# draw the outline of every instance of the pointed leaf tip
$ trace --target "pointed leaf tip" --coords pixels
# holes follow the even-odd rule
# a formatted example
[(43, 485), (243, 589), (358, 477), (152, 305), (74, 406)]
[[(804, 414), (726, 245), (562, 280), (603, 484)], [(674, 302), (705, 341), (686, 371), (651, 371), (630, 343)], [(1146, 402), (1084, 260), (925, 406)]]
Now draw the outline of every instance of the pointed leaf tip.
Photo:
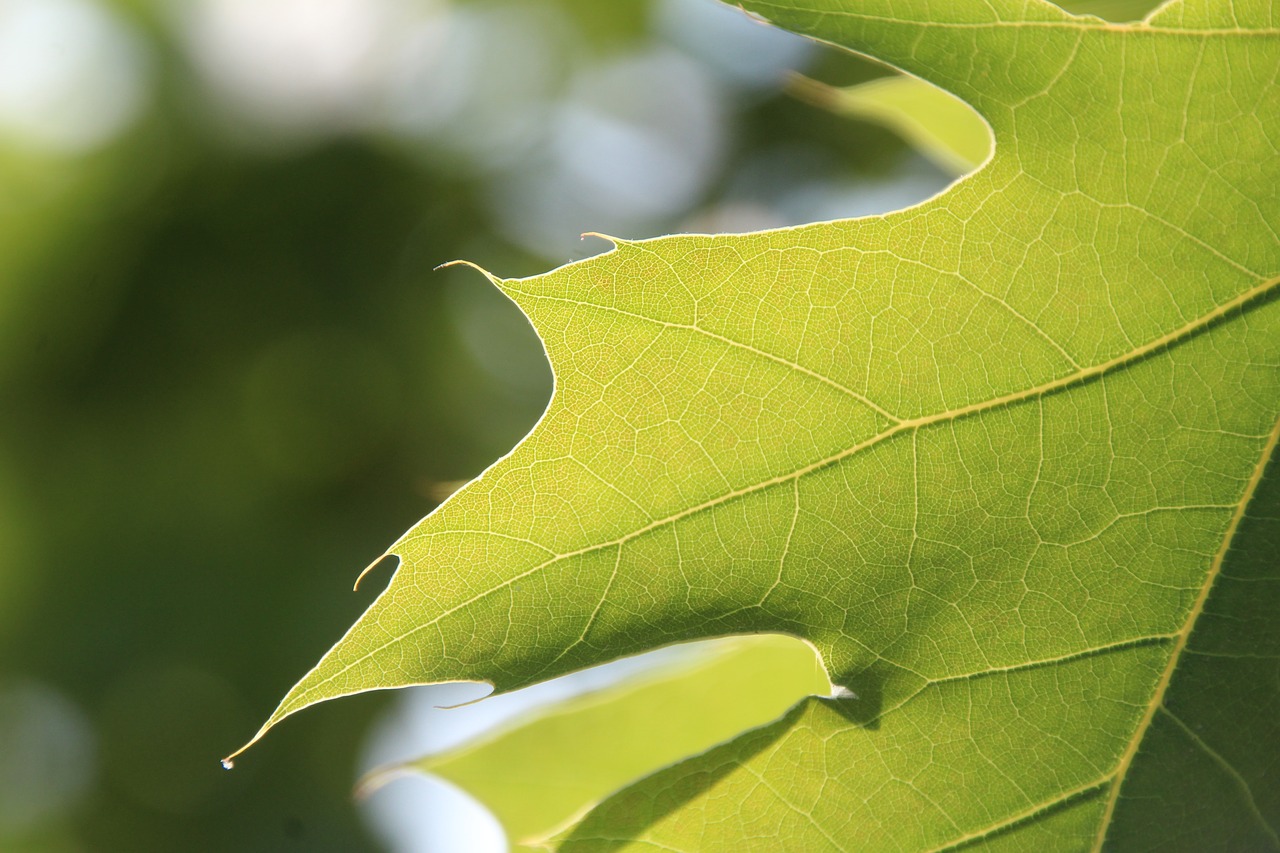
[(496, 284), (500, 281), (500, 279), (479, 265), (471, 261), (463, 259), (458, 259), (442, 263), (435, 267), (433, 271), (438, 271), (454, 267), (461, 266), (470, 268), (484, 275), (487, 279)]
[(580, 239), (584, 240), (590, 237), (598, 238), (607, 241), (615, 248), (627, 242), (626, 240), (599, 232), (593, 231), (587, 231), (580, 234)]
[[(368, 574), (379, 565), (380, 565), (385, 558), (389, 556), (396, 556), (389, 551), (385, 552), (373, 561), (360, 572), (353, 585), (353, 591), (358, 591), (361, 583)], [(397, 555), (397, 562), (399, 560)]]

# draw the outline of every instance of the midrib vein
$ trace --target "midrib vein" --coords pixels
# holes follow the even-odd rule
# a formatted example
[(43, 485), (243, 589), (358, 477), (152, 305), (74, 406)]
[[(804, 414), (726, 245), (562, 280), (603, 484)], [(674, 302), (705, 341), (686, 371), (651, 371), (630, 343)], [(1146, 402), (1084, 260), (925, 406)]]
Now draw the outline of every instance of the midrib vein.
[[(666, 517), (652, 521), (618, 538), (556, 555), (494, 586), (442, 611), (432, 618), (366, 652), (324, 678), (286, 699), (272, 719), (276, 720), (311, 704), (306, 698), (333, 680), (391, 646), (433, 626), (449, 616), (558, 562), (627, 543), (652, 531), (745, 496), (804, 477), (871, 448), (902, 433), (984, 412), (1055, 392), (1096, 378), (1192, 336), (1235, 311), (1262, 297), (1280, 284), (1280, 276), (1263, 282), (1183, 326), (1113, 359), (1039, 385), (988, 400), (918, 418), (899, 421), (890, 428), (838, 453), (784, 474), (724, 494)], [(525, 441), (533, 439), (537, 429)]]
[(1161, 708), (1183, 652), (1186, 648), (1196, 623), (1204, 608), (1231, 545), (1280, 438), (1280, 420), (1277, 420), (1225, 532), (1221, 546), (1215, 555), (1200, 591), (1174, 643), (1174, 647), (1135, 732), (1116, 766), (1106, 806), (1092, 847), (1093, 853), (1100, 851), (1105, 841), (1125, 779), (1142, 741), (1156, 714)]

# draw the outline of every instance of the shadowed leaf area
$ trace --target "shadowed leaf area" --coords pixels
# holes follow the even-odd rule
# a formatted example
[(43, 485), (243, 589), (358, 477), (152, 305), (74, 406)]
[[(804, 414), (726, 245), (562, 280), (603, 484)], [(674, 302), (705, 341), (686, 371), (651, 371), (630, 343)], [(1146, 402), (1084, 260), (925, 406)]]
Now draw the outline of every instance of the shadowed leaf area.
[(873, 56), (959, 96), (990, 123), (996, 146), (987, 165), (929, 202), (890, 215), (742, 235), (619, 240), (611, 252), (531, 279), (491, 280), (523, 310), (544, 342), (557, 382), (548, 412), (521, 445), (392, 546), (403, 563), (383, 595), (283, 701), (267, 726), (316, 702), (368, 689), (450, 680), (490, 681), (501, 692), (661, 645), (729, 634), (771, 632), (799, 635), (817, 647), (833, 680), (860, 698), (806, 700), (778, 720), (621, 790), (557, 838), (566, 850), (942, 850), (965, 846), (996, 850), (1280, 849), (1280, 713), (1277, 546), (1278, 475), (1266, 474), (1280, 428), (1280, 156), (1280, 13), (1270, 0), (1168, 2), (1138, 24), (1110, 24), (1034, 0), (808, 0), (748, 3), (748, 9), (784, 27)]

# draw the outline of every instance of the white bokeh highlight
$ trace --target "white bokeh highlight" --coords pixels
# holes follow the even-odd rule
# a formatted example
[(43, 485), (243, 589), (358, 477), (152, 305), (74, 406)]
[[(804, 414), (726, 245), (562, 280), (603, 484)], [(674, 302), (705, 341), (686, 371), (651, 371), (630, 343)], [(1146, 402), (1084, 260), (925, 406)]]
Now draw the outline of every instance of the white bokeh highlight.
[(90, 0), (0, 0), (0, 139), (7, 138), (52, 152), (81, 153), (105, 145), (130, 126), (147, 105), (151, 89), (151, 66), (142, 42), (125, 21), (106, 7)]

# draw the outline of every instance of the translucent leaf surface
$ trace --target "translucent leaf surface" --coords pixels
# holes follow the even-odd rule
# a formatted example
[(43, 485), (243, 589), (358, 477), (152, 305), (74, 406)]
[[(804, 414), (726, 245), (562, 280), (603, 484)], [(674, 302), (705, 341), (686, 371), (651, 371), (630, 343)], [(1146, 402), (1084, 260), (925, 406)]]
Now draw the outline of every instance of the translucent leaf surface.
[(1280, 155), (1280, 12), (1270, 0), (1182, 0), (1131, 26), (1075, 17), (1041, 0), (752, 0), (745, 5), (780, 25), (875, 56), (957, 94), (983, 114), (997, 140), (991, 161), (932, 201), (891, 215), (737, 236), (618, 241), (613, 252), (532, 279), (492, 280), (528, 314), (545, 345), (558, 383), (548, 411), (528, 439), (392, 547), (403, 562), (390, 585), (353, 628), (287, 696), (267, 725), (317, 702), (358, 691), (453, 679), (487, 681), (502, 691), (667, 643), (735, 633), (786, 632), (811, 640), (853, 700), (808, 699), (777, 721), (610, 798), (561, 840), (570, 849), (940, 850), (971, 843), (999, 850), (1275, 848), (1279, 822), (1276, 519), (1274, 485), (1262, 476), (1280, 430)]

